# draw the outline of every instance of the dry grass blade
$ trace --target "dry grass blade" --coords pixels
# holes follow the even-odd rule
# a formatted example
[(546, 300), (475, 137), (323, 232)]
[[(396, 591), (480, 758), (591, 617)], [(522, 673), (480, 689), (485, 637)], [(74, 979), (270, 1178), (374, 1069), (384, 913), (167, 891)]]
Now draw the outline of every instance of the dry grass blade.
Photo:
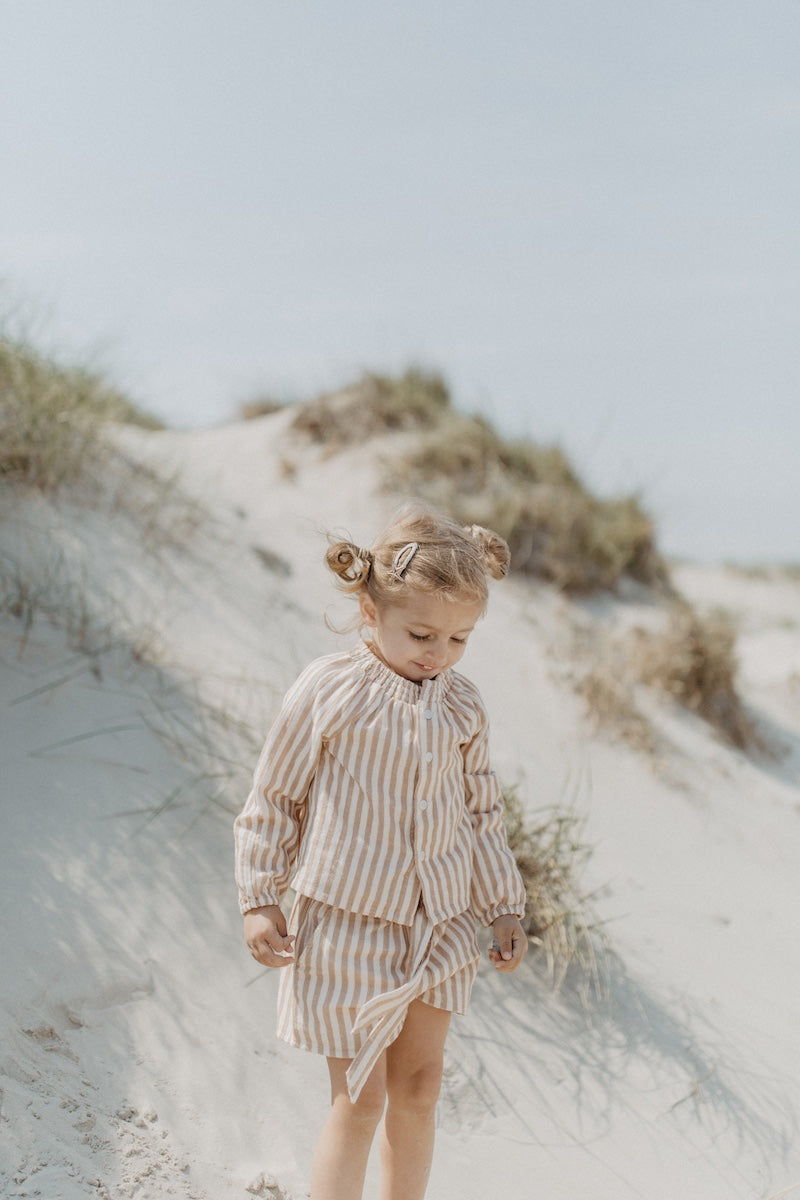
[(430, 427), (436, 424), (449, 405), (449, 393), (442, 377), (412, 367), (398, 378), (366, 373), (358, 383), (341, 391), (300, 406), (292, 424), (295, 432), (332, 452), (349, 445), (358, 444), (383, 433)]
[(537, 825), (529, 826), (515, 788), (504, 790), (506, 826), (509, 844), (526, 888), (526, 913), (524, 928), (545, 964), (548, 976), (557, 990), (569, 974), (577, 975), (579, 990), (587, 997), (601, 998), (605, 993), (603, 961), (606, 943), (589, 908), (589, 898), (580, 892), (577, 882), (578, 871), (588, 858), (591, 851), (582, 840), (582, 821), (573, 811), (553, 808)]
[(613, 588), (624, 574), (660, 588), (667, 585), (667, 568), (655, 549), (654, 525), (634, 496), (603, 500), (591, 494), (578, 478), (559, 447), (501, 438), (485, 420), (449, 414), (413, 449), (394, 460), (389, 469), (387, 484), (419, 495), (466, 523), (479, 523), (494, 529), (510, 543), (514, 571), (546, 579), (570, 594)]
[(65, 748), (72, 745), (99, 737), (103, 737), (123, 732), (134, 732), (140, 729), (142, 725), (126, 722), (102, 727), (70, 736), (34, 749), (29, 752), (30, 757), (39, 757), (55, 750)]
[(735, 652), (736, 633), (733, 624), (723, 612), (715, 611), (702, 617), (691, 606), (684, 604), (673, 609), (667, 629), (661, 635), (639, 630), (634, 653), (637, 672), (642, 681), (661, 688), (680, 704), (708, 721), (727, 742), (741, 749), (761, 747), (761, 740), (755, 723), (745, 710), (737, 690), (738, 665)]
[(275, 414), (287, 407), (287, 402), (268, 396), (260, 396), (250, 401), (242, 403), (239, 407), (239, 415), (242, 420), (248, 421)]
[(620, 670), (614, 670), (616, 664), (598, 664), (581, 676), (576, 689), (584, 701), (595, 730), (601, 730), (613, 737), (622, 741), (641, 753), (653, 755), (657, 747), (656, 733), (651, 723), (638, 708), (635, 701), (631, 684)]
[(0, 478), (51, 491), (67, 480), (79, 477), (87, 463), (94, 460), (102, 446), (101, 431), (110, 420), (134, 423), (153, 428), (160, 425), (155, 419), (144, 413), (98, 375), (82, 367), (65, 367), (37, 351), (23, 340), (13, 338), (0, 331)]

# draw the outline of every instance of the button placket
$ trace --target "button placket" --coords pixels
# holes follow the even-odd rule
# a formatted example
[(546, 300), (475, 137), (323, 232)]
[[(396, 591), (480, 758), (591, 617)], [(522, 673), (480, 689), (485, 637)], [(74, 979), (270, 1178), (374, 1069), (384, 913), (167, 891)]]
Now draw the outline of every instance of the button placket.
[[(415, 821), (417, 825), (418, 840), (425, 844), (425, 829), (430, 803), (428, 793), (432, 771), (431, 765), (435, 756), (430, 748), (432, 743), (432, 724), (435, 713), (429, 702), (424, 702), (421, 714), (423, 719), (420, 723), (420, 766), (418, 778), (418, 796), (416, 804)], [(420, 849), (417, 856), (419, 864), (427, 862), (427, 853)]]

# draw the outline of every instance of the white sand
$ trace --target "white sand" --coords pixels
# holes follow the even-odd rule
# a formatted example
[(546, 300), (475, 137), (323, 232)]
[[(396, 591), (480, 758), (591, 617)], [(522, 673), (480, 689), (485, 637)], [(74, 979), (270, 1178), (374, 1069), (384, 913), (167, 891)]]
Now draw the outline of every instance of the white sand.
[[(276, 975), (261, 972), (243, 948), (231, 874), (230, 807), (243, 797), (254, 754), (281, 693), (308, 659), (351, 640), (325, 629), (323, 614), (344, 621), (349, 611), (321, 565), (322, 528), (345, 526), (359, 540), (370, 538), (395, 500), (377, 492), (371, 450), (327, 458), (287, 444), (281, 416), (198, 434), (119, 434), (131, 458), (175, 469), (214, 514), (189, 535), (168, 495), (151, 505), (147, 521), (127, 514), (151, 494), (143, 475), (91, 512), (78, 504), (21, 498), (0, 520), (2, 562), (25, 561), (18, 576), (61, 591), (60, 626), (38, 616), (27, 634), (18, 618), (0, 620), (0, 701), (3, 775), (0, 1192), (4, 1198), (306, 1197), (311, 1149), (326, 1106), (325, 1063), (279, 1043), (273, 1033)], [(700, 605), (725, 605), (739, 619), (743, 693), (785, 751), (780, 759), (751, 759), (722, 745), (704, 724), (652, 698), (645, 702), (662, 740), (655, 760), (591, 732), (570, 681), (569, 630), (575, 621), (646, 620), (648, 613), (636, 600), (572, 607), (540, 585), (500, 584), (462, 666), (480, 685), (493, 717), (494, 762), (503, 780), (518, 783), (531, 811), (570, 801), (586, 818), (585, 837), (595, 848), (584, 879), (617, 952), (609, 1005), (587, 1018), (569, 989), (553, 998), (533, 963), (509, 979), (482, 969), (469, 1016), (453, 1021), (429, 1200), (498, 1200), (508, 1196), (557, 1200), (751, 1200), (800, 1195), (800, 939), (797, 935), (800, 849), (800, 583), (779, 575), (750, 579), (719, 569), (686, 566), (677, 571), (677, 584)], [(377, 1196), (377, 1169), (371, 1165), (367, 1196)]]

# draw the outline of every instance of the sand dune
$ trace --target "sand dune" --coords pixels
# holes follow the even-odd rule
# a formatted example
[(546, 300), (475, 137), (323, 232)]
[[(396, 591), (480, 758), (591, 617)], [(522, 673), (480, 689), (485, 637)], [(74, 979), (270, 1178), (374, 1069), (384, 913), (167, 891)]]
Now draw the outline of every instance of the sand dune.
[[(272, 1029), (277, 978), (258, 969), (243, 948), (231, 874), (231, 811), (244, 795), (253, 757), (283, 691), (307, 660), (353, 640), (325, 626), (344, 624), (350, 611), (321, 565), (324, 530), (333, 525), (368, 539), (396, 500), (378, 489), (379, 441), (331, 457), (288, 441), (285, 414), (192, 435), (119, 430), (114, 436), (130, 467), (112, 461), (92, 503), (19, 494), (0, 520), (2, 561), (40, 590), (31, 625), (7, 613), (0, 618), (0, 701), (3, 773), (0, 1195), (57, 1199), (306, 1197), (310, 1152), (326, 1103), (325, 1063), (277, 1042)], [(555, 996), (535, 961), (511, 978), (481, 971), (468, 1017), (455, 1021), (449, 1043), (430, 1200), (496, 1200), (508, 1196), (604, 1200), (764, 1200), (800, 1194), (800, 1087), (798, 885), (800, 854), (800, 582), (785, 573), (755, 575), (687, 564), (675, 570), (678, 586), (699, 605), (723, 605), (737, 616), (744, 699), (779, 753), (749, 757), (721, 743), (702, 721), (651, 695), (642, 700), (658, 737), (658, 753), (643, 754), (591, 727), (573, 684), (576, 627), (590, 637), (613, 622), (647, 621), (651, 600), (637, 594), (572, 605), (544, 586), (515, 579), (498, 586), (462, 667), (479, 684), (492, 716), (495, 767), (505, 782), (518, 784), (530, 812), (568, 802), (585, 818), (585, 838), (594, 848), (583, 881), (614, 950), (608, 964), (609, 999), (588, 1012), (570, 983)], [(181, 492), (157, 481), (178, 472)]]

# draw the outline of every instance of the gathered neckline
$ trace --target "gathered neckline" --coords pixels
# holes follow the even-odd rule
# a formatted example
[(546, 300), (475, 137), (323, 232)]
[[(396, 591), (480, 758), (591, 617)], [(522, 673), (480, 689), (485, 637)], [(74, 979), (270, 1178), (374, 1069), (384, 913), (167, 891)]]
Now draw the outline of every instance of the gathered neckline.
[(401, 676), (380, 659), (370, 643), (362, 641), (352, 652), (352, 659), (363, 668), (368, 677), (378, 682), (395, 698), (413, 704), (441, 700), (450, 689), (452, 681), (452, 672), (449, 667), (442, 671), (434, 678), (422, 680), (418, 683)]

